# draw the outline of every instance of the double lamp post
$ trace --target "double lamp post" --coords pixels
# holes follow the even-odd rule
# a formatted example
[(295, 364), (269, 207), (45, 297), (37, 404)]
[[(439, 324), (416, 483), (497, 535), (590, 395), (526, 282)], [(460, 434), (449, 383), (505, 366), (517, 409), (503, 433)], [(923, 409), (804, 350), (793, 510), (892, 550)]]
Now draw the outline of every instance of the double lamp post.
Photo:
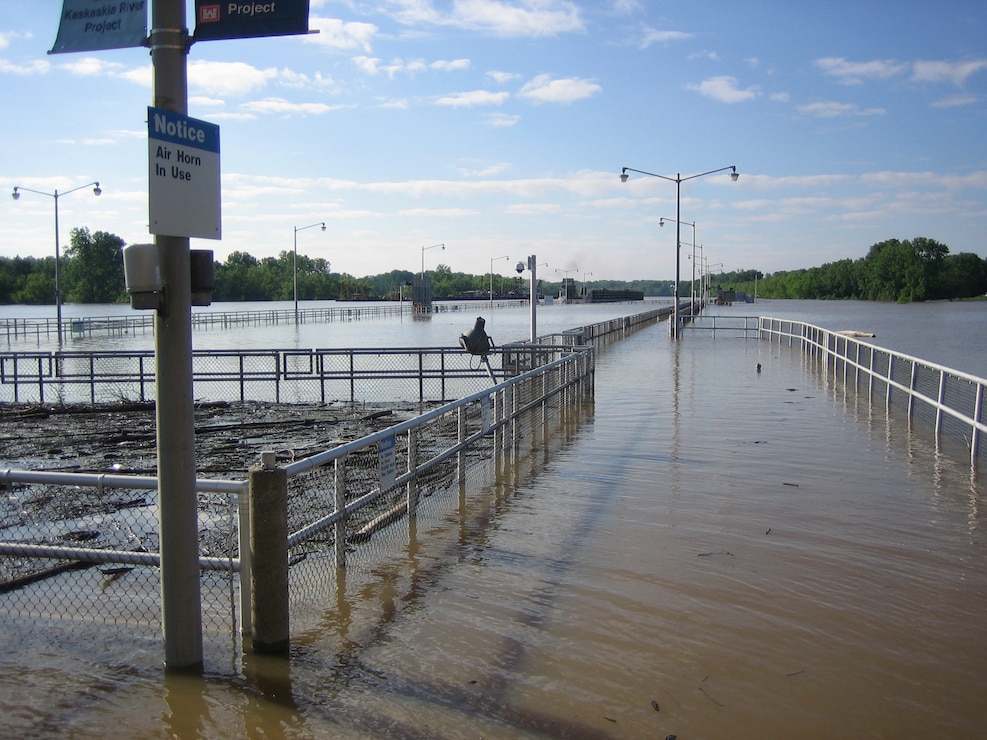
[(94, 195), (99, 196), (102, 192), (98, 180), (61, 192), (56, 189), (53, 193), (49, 193), (18, 186), (13, 187), (12, 198), (19, 201), (21, 191), (52, 197), (54, 201), (55, 257), (55, 293), (57, 324), (57, 336), (59, 348), (62, 343), (62, 312), (61, 307), (62, 303), (60, 273), (59, 217), (58, 204), (58, 199), (63, 196), (82, 189), (92, 186)]
[(716, 173), (731, 170), (731, 181), (736, 181), (740, 178), (735, 166), (727, 166), (694, 175), (683, 177), (678, 173), (674, 178), (628, 167), (623, 167), (620, 178), (625, 184), (629, 178), (629, 172), (655, 177), (676, 183), (676, 248), (673, 319), (669, 332), (670, 337), (678, 339), (680, 330), (679, 300), (680, 266), (681, 195), (681, 183), (693, 179)]

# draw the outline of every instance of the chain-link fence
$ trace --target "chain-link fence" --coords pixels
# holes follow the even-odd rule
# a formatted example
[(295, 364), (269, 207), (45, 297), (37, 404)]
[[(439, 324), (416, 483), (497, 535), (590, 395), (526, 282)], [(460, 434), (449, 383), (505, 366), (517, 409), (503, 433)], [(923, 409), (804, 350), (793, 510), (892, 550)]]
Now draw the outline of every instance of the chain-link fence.
[[(321, 404), (414, 403), (419, 415), (354, 439), (340, 438), (306, 459), (279, 458), (287, 474), (288, 562), (292, 632), (301, 633), (323, 621), (344, 579), (372, 578), (382, 562), (444, 547), (434, 524), (455, 516), (464, 522), (483, 513), (470, 504), (503, 487), (503, 475), (516, 476), (525, 460), (548, 454), (556, 439), (572, 432), (593, 392), (595, 350), (655, 322), (667, 309), (606, 322), (491, 352), (489, 369), (463, 352), (443, 349), (210, 352), (195, 356), (197, 397), (236, 401), (252, 399)], [(65, 624), (122, 624), (133, 634), (161, 637), (157, 477), (0, 469), (0, 617)], [(240, 470), (227, 470), (226, 480), (197, 480), (203, 638), (234, 637), (251, 626), (250, 534), (247, 459)], [(19, 400), (77, 402), (85, 406), (109, 401), (153, 399), (153, 356), (140, 352), (0, 355), (1, 386)]]
[[(534, 436), (534, 425), (545, 424), (592, 393), (594, 350), (586, 347), (561, 346), (531, 348), (544, 365), (486, 390), (474, 390), (491, 384), (490, 376), (465, 363), (453, 363), (445, 353), (367, 351), (368, 356), (400, 359), (382, 370), (360, 367), (358, 351), (342, 354), (354, 373), (344, 381), (367, 396), (381, 397), (389, 383), (391, 398), (409, 392), (420, 399), (423, 386), (441, 397), (472, 384), (472, 393), (397, 425), (287, 466), (291, 472), (289, 506), (293, 606), (303, 613), (315, 582), (327, 586), (327, 575), (346, 563), (347, 550), (360, 548), (359, 562), (373, 557), (380, 530), (397, 519), (431, 510), (428, 501), (478, 478), (491, 462)], [(157, 478), (104, 474), (7, 470), (0, 470), (0, 616), (127, 625), (128, 629), (161, 634)], [(198, 480), (198, 508), (203, 630), (206, 635), (228, 635), (250, 625), (250, 610), (245, 539), (249, 531), (246, 480)], [(267, 354), (278, 359), (282, 382), (293, 353)], [(239, 372), (223, 379), (237, 388), (252, 381)], [(99, 358), (90, 358), (89, 370), (99, 367)]]
[(968, 446), (972, 466), (977, 467), (981, 435), (987, 432), (987, 411), (983, 402), (987, 380), (871, 344), (844, 333), (831, 331), (797, 321), (760, 317), (760, 337), (800, 348), (809, 355), (822, 361), (834, 380), (839, 379), (846, 386), (866, 394), (869, 403), (904, 410), (909, 420), (916, 420), (930, 429), (937, 443), (944, 434)]

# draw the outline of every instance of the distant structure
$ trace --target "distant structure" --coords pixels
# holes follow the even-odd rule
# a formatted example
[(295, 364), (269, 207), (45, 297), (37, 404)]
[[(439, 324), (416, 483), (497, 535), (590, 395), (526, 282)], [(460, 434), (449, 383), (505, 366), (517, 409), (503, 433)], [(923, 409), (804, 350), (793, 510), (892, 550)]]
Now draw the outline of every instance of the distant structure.
[(628, 290), (592, 289), (588, 293), (587, 302), (594, 303), (607, 303), (637, 301), (644, 301), (644, 291)]

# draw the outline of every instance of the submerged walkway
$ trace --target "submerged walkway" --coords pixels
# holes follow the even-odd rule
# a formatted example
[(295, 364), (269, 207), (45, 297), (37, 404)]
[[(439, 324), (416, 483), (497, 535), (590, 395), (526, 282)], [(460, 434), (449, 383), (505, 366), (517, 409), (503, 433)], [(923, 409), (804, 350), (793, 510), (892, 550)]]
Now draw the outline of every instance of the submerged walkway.
[[(987, 695), (987, 646), (981, 625), (987, 605), (987, 540), (982, 485), (971, 472), (965, 453), (938, 452), (902, 418), (873, 407), (823, 374), (799, 351), (765, 341), (688, 333), (673, 343), (663, 322), (604, 349), (597, 358), (595, 400), (559, 434), (539, 442), (536, 453), (498, 469), (488, 490), (465, 492), (434, 517), (420, 517), (409, 546), (362, 574), (353, 573), (318, 625), (296, 640), (288, 663), (246, 657), (233, 678), (161, 679), (157, 662), (128, 654), (108, 667), (87, 653), (94, 646), (40, 643), (57, 673), (18, 665), (10, 634), (0, 640), (0, 695), (29, 700), (25, 686), (50, 698), (36, 711), (43, 726), (58, 726), (68, 715), (79, 736), (94, 736), (109, 723), (126, 725), (135, 736), (196, 731), (214, 735), (291, 733), (300, 737), (659, 737), (704, 738), (975, 736), (982, 731)], [(110, 702), (92, 702), (92, 685), (114, 686)], [(426, 537), (445, 543), (444, 549), (420, 548)]]

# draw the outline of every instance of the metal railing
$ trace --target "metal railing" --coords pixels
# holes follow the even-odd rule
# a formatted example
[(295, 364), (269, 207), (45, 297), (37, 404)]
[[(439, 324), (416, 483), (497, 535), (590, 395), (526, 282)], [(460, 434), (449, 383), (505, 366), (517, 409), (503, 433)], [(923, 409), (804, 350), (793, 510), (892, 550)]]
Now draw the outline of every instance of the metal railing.
[[(459, 348), (428, 347), (385, 349), (333, 349), (197, 350), (192, 352), (192, 370), (196, 396), (200, 400), (239, 401), (259, 400), (297, 403), (341, 400), (353, 403), (397, 398), (427, 402), (459, 397), (475, 387), (475, 379), (487, 376), (487, 371)], [(124, 401), (143, 402), (155, 400), (155, 359), (153, 350), (89, 352), (0, 352), (0, 402), (15, 403), (101, 404)], [(572, 343), (563, 344), (512, 345), (506, 365), (494, 369), (500, 374), (516, 374), (519, 354), (524, 357), (523, 365), (531, 369), (572, 351)], [(497, 348), (490, 355), (497, 365), (504, 350)]]
[(987, 380), (943, 366), (877, 346), (845, 333), (831, 331), (806, 323), (762, 316), (759, 320), (759, 331), (762, 338), (796, 347), (823, 362), (834, 379), (866, 393), (869, 403), (881, 403), (889, 410), (893, 407), (904, 409), (909, 419), (918, 419), (928, 423), (938, 444), (943, 434), (962, 440), (969, 448), (971, 466), (977, 465), (981, 435), (986, 432), (984, 397)]
[[(292, 562), (313, 564), (331, 556), (334, 568), (345, 564), (347, 546), (369, 539), (368, 531), (382, 527), (380, 513), (391, 509), (395, 495), (406, 496), (402, 516), (416, 510), (418, 497), (436, 493), (439, 487), (463, 480), (470, 468), (483, 467), (488, 456), (518, 449), (522, 441), (536, 438), (529, 430), (592, 395), (594, 351), (591, 347), (569, 348), (556, 360), (492, 387), (480, 390), (400, 424), (289, 465)], [(157, 529), (157, 477), (0, 470), (0, 488), (8, 492), (0, 506), (0, 615), (59, 618), (160, 627), (159, 548)], [(241, 629), (250, 630), (249, 547), (243, 538), (250, 532), (245, 480), (204, 480), (197, 480), (204, 625), (213, 630), (235, 628), (238, 609)]]

